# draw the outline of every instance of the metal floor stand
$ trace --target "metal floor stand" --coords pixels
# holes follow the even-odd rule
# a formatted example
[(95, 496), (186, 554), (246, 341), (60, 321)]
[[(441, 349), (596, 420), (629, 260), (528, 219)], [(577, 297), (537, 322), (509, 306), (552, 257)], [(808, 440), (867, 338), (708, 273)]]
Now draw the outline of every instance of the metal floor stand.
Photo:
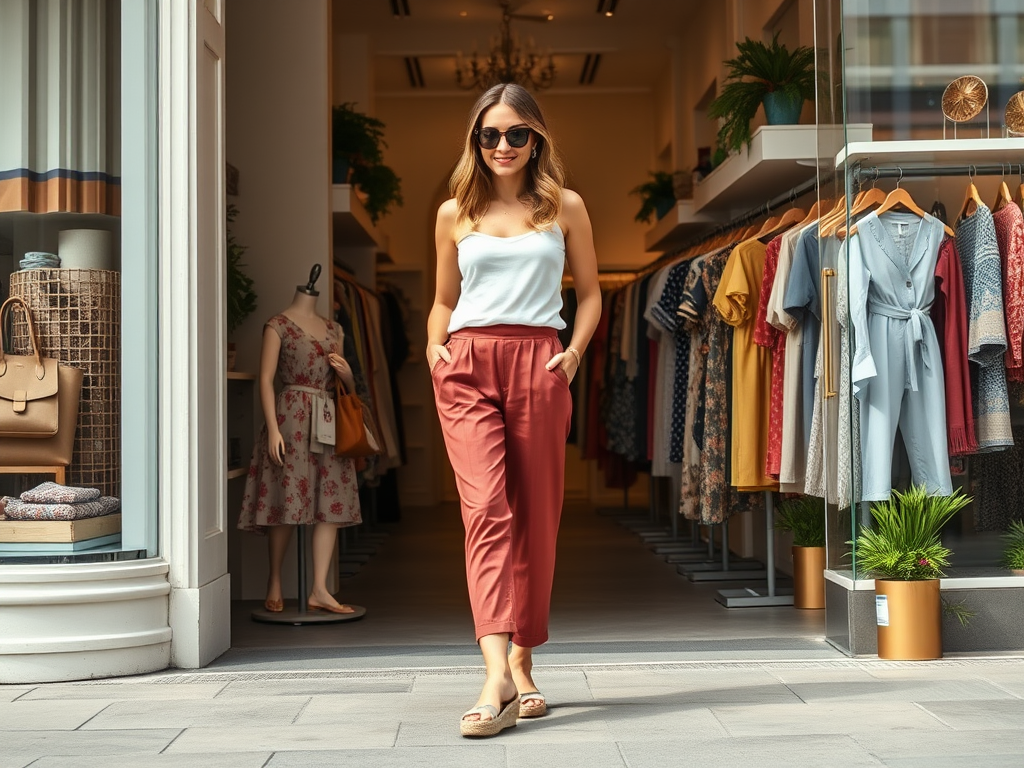
[(751, 588), (719, 590), (716, 601), (728, 608), (783, 606), (794, 605), (793, 589), (776, 589), (775, 561), (774, 496), (771, 491), (765, 491), (767, 558), (767, 589)]
[[(677, 572), (694, 582), (731, 581), (759, 581), (767, 578), (767, 573), (762, 564), (756, 561), (744, 559), (734, 560), (730, 559), (728, 532), (728, 518), (722, 524), (721, 563), (707, 561), (701, 563), (683, 564), (677, 565)], [(713, 536), (709, 536), (709, 555), (713, 546)]]

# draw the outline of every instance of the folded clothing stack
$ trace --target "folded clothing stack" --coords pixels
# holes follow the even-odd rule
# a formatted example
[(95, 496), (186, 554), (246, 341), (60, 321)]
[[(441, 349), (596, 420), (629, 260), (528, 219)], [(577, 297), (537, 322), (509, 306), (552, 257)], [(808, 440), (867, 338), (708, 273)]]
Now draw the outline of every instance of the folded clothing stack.
[(19, 262), (21, 270), (53, 268), (59, 268), (61, 264), (59, 256), (46, 252), (31, 251), (25, 253), (24, 258)]
[(119, 499), (112, 497), (103, 497), (98, 489), (70, 487), (51, 482), (47, 482), (21, 494), (21, 498), (3, 497), (3, 515), (9, 520), (76, 520), (102, 516), (116, 512), (120, 507)]

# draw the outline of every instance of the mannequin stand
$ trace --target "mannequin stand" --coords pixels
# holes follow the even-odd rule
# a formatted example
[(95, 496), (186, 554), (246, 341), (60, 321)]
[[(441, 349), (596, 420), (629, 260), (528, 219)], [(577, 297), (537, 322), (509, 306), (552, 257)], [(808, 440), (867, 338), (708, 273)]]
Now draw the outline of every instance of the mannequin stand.
[(297, 525), (297, 540), (298, 605), (296, 609), (287, 608), (280, 612), (271, 612), (262, 608), (252, 611), (251, 616), (252, 620), (263, 623), (278, 624), (287, 624), (297, 626), (312, 624), (328, 624), (339, 623), (361, 619), (366, 613), (366, 608), (348, 603), (355, 611), (349, 614), (337, 614), (325, 611), (309, 611), (306, 606), (308, 591), (306, 568), (306, 525)]

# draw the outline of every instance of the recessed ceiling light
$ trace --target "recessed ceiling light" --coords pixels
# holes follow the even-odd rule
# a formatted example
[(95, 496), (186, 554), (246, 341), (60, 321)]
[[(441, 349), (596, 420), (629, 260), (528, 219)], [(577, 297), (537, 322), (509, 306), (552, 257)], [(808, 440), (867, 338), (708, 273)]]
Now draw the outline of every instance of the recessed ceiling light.
[(612, 11), (606, 11), (605, 14), (606, 17), (611, 17), (614, 15)]
[(459, 12), (459, 16), (462, 17), (467, 17), (468, 15), (468, 11), (464, 10), (463, 10)]

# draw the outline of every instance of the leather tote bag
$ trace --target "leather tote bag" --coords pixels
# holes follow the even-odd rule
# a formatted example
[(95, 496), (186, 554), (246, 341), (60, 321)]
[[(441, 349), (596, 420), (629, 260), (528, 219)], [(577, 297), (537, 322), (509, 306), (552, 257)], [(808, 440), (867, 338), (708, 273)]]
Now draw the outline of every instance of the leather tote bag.
[(366, 420), (365, 407), (357, 394), (347, 392), (343, 384), (339, 380), (336, 384), (337, 399), (336, 404), (336, 433), (335, 454), (342, 457), (356, 458), (372, 456), (380, 452), (379, 446)]
[(59, 364), (57, 359), (42, 357), (32, 314), (28, 305), (20, 297), (11, 297), (0, 306), (0, 327), (10, 307), (20, 306), (25, 314), (31, 346), (31, 355), (9, 355), (0, 337), (0, 465), (11, 466), (67, 465), (71, 463), (84, 372), (79, 369)]

